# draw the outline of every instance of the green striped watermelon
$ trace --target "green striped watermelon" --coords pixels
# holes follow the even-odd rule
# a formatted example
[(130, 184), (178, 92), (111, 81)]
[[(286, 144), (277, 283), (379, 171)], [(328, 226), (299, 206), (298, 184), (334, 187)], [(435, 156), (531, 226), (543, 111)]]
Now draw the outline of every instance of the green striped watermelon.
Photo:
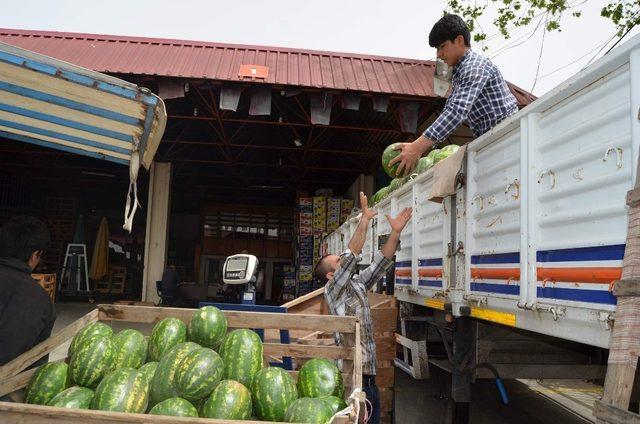
[(142, 413), (146, 411), (148, 403), (149, 390), (143, 376), (136, 370), (132, 368), (123, 368), (114, 371), (104, 377), (96, 389), (92, 403), (91, 408), (98, 410), (137, 413)]
[(142, 333), (133, 329), (124, 329), (113, 337), (114, 355), (112, 369), (127, 368), (138, 368), (144, 364), (147, 354), (147, 341)]
[(389, 177), (393, 178), (397, 177), (396, 173), (399, 165), (399, 161), (390, 167), (389, 163), (390, 161), (401, 153), (401, 150), (396, 150), (394, 149), (402, 143), (394, 143), (390, 145), (383, 151), (381, 160), (382, 162), (382, 167)]
[(78, 386), (73, 386), (61, 392), (48, 402), (48, 406), (76, 409), (90, 409), (91, 403), (95, 393), (90, 389)]
[(418, 160), (416, 167), (414, 171), (417, 175), (418, 174), (425, 172), (432, 167), (433, 167), (434, 163), (433, 161), (433, 157), (429, 156), (425, 157), (423, 157)]
[(221, 355), (224, 362), (224, 378), (237, 381), (241, 383), (247, 387), (251, 387), (253, 379), (259, 370), (262, 369), (263, 361), (263, 344), (258, 334), (252, 330), (244, 329), (239, 329), (233, 331), (227, 335), (220, 350)]
[(159, 361), (165, 352), (166, 352), (174, 346), (178, 344), (186, 341), (186, 325), (180, 320), (176, 318), (165, 318), (156, 324), (153, 329), (149, 341), (149, 359), (152, 361)]
[(298, 396), (294, 382), (290, 375), (286, 371), (281, 368), (275, 367), (268, 367), (259, 371), (255, 377), (252, 386), (252, 398), (254, 410), (260, 419), (270, 421), (282, 421), (288, 407)]
[(337, 396), (325, 396), (318, 398), (327, 404), (330, 408), (331, 409), (333, 414), (334, 414), (344, 409), (348, 406), (344, 399), (336, 397)]
[(155, 373), (158, 366), (158, 362), (148, 362), (140, 367), (138, 370), (143, 376), (147, 384), (150, 384), (153, 378)]
[(161, 402), (154, 406), (149, 412), (149, 414), (156, 415), (161, 415), (183, 417), (198, 417), (198, 410), (188, 401), (179, 397), (172, 397)]
[(296, 400), (290, 405), (285, 414), (285, 421), (291, 423), (300, 423), (323, 424), (328, 423), (333, 414), (329, 406), (320, 399), (304, 397)]
[(397, 177), (399, 178), (394, 178), (389, 185), (389, 189), (390, 191), (394, 191), (398, 189), (407, 182), (407, 178)]
[(75, 351), (78, 345), (82, 343), (85, 338), (90, 338), (97, 335), (101, 335), (110, 337), (113, 336), (113, 331), (110, 327), (105, 324), (101, 322), (94, 322), (87, 325), (80, 330), (74, 337), (68, 350), (68, 357), (70, 358)]
[(179, 363), (175, 375), (175, 387), (180, 397), (193, 402), (206, 397), (210, 395), (216, 385), (222, 378), (224, 365), (222, 360), (216, 352), (208, 348), (199, 348), (188, 353)]
[(69, 386), (69, 369), (67, 364), (63, 362), (52, 362), (44, 365), (38, 369), (29, 382), (26, 388), (25, 399), (25, 403), (32, 404), (46, 405), (50, 400)]
[(250, 418), (252, 414), (252, 407), (251, 392), (243, 385), (237, 381), (229, 380), (222, 380), (216, 387), (211, 396), (207, 399), (202, 407), (201, 412), (201, 417), (240, 420), (246, 420)]
[(84, 338), (71, 357), (69, 365), (69, 371), (71, 379), (76, 384), (84, 387), (95, 388), (103, 377), (110, 369), (113, 359), (113, 343), (111, 337), (100, 335), (93, 336)]
[(199, 344), (204, 347), (214, 349), (218, 349), (227, 331), (227, 320), (221, 310), (213, 306), (206, 306), (201, 308), (193, 314), (188, 326), (188, 334), (189, 340)]
[(335, 396), (342, 398), (344, 394), (344, 387), (341, 374), (338, 368), (333, 362), (326, 359), (315, 358), (310, 360), (301, 367), (298, 377), (298, 389), (301, 397), (310, 397)]
[(150, 404), (154, 405), (166, 399), (178, 396), (177, 392), (174, 386), (175, 382), (175, 377), (176, 371), (181, 360), (190, 352), (201, 347), (196, 344), (191, 342), (185, 342), (175, 346), (165, 354), (159, 362), (156, 370), (150, 385)]

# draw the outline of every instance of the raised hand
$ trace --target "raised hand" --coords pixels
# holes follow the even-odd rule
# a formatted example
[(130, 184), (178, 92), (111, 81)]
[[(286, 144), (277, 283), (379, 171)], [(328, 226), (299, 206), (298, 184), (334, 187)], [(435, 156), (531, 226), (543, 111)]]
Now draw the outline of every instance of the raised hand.
[(412, 208), (408, 207), (402, 210), (394, 219), (389, 215), (385, 215), (391, 227), (392, 231), (396, 232), (396, 233), (400, 234), (405, 227), (408, 222), (411, 218), (412, 212)]
[(370, 220), (377, 215), (377, 211), (374, 210), (369, 208), (367, 196), (362, 192), (360, 192), (360, 201), (362, 213), (362, 218), (365, 219)]

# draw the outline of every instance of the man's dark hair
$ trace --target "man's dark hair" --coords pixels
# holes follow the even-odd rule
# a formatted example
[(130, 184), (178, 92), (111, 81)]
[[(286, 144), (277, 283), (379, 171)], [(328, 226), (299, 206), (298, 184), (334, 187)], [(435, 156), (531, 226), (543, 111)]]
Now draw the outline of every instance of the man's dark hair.
[(315, 267), (314, 272), (315, 277), (323, 284), (327, 284), (328, 280), (326, 276), (327, 273), (332, 271), (329, 265), (325, 260), (329, 255), (323, 255), (319, 260)]
[(429, 34), (429, 45), (434, 48), (438, 47), (443, 43), (447, 41), (453, 41), (457, 36), (462, 35), (466, 46), (470, 48), (470, 32), (464, 20), (460, 16), (452, 14), (447, 14), (435, 23)]
[(11, 258), (18, 259), (28, 263), (30, 257), (34, 252), (45, 250), (50, 241), (50, 235), (48, 230), (44, 223), (35, 217), (29, 216), (16, 216), (4, 223), (0, 229), (0, 257)]

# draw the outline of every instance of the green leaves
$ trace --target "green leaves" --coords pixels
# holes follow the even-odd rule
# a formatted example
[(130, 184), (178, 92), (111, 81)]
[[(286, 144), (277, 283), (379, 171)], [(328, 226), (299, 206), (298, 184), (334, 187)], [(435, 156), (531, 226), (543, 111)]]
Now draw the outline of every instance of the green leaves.
[[(535, 32), (540, 24), (544, 23), (543, 31), (551, 32), (563, 30), (561, 24), (563, 19), (572, 18), (579, 18), (583, 15), (579, 8), (584, 2), (573, 0), (486, 0), (482, 3), (475, 0), (447, 0), (447, 7), (444, 13), (453, 13), (462, 16), (467, 23), (473, 37), (473, 41), (481, 44), (489, 38), (479, 24), (478, 19), (484, 15), (489, 9), (495, 10), (496, 16), (493, 23), (503, 38), (509, 39), (513, 30), (521, 27), (525, 27), (532, 24), (536, 25)], [(617, 36), (623, 35), (640, 22), (640, 0), (614, 0), (601, 9), (601, 16), (612, 21), (618, 30)], [(482, 50), (487, 50), (487, 46), (482, 46)]]

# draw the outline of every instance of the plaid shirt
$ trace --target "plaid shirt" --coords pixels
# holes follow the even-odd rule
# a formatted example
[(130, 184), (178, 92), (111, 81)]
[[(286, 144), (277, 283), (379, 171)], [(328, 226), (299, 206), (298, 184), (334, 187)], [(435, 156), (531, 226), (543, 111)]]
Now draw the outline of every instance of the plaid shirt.
[[(356, 269), (357, 259), (352, 252), (348, 251), (342, 258), (340, 267), (335, 271), (334, 276), (325, 286), (325, 295), (330, 311), (333, 315), (348, 316), (354, 316), (358, 318), (361, 324), (361, 338), (363, 369), (363, 375), (376, 375), (376, 348), (371, 310), (367, 295), (367, 291), (373, 287), (384, 275), (386, 271), (393, 262), (384, 257), (381, 252), (377, 252), (370, 266), (363, 270), (358, 275), (354, 275)], [(341, 338), (338, 334), (336, 338), (337, 343), (341, 344)]]
[(504, 119), (518, 111), (516, 99), (510, 91), (498, 68), (485, 57), (479, 54), (469, 50), (454, 68), (452, 80), (452, 90), (443, 111), (424, 133), (425, 137), (434, 140), (434, 148), (441, 147), (445, 139), (462, 123), (467, 120), (475, 138), (488, 131)]

